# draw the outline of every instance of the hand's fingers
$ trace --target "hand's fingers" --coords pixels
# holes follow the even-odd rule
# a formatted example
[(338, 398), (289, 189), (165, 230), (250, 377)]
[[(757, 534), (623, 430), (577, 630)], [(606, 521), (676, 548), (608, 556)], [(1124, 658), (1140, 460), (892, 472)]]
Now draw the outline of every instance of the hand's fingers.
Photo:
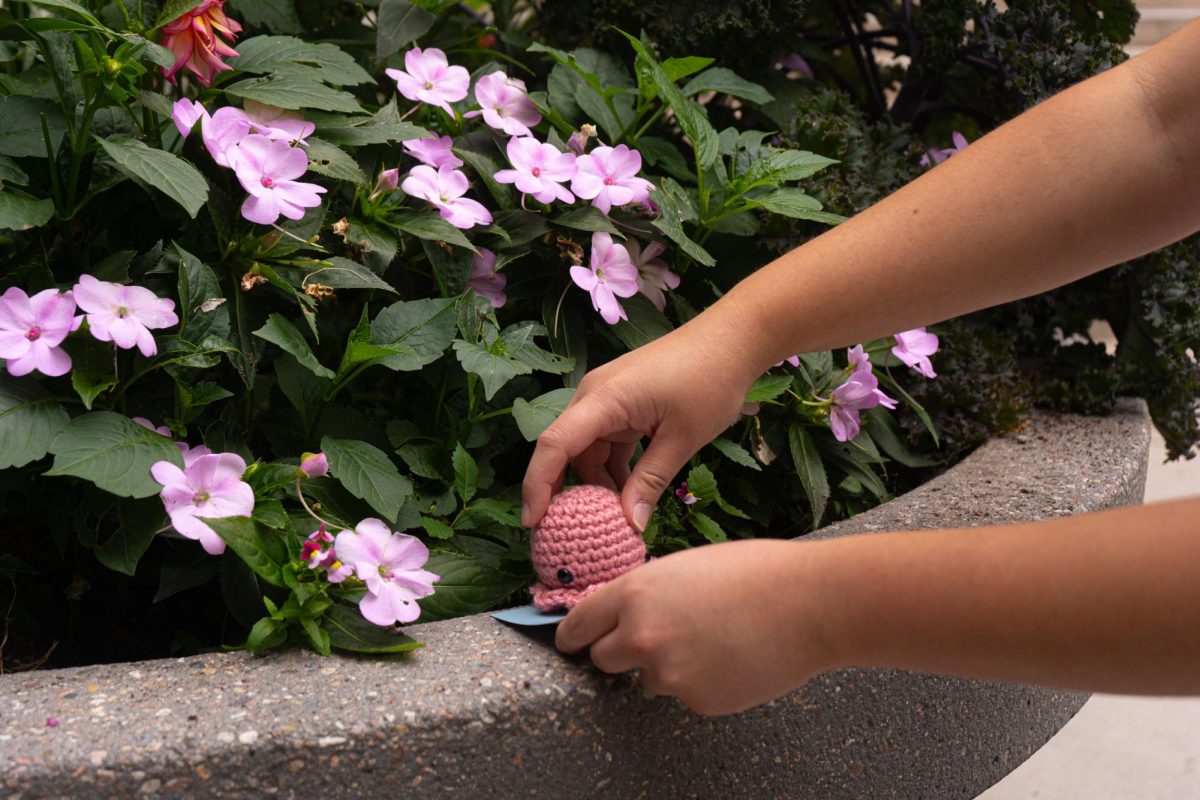
[(638, 531), (644, 530), (656, 504), (672, 479), (694, 453), (692, 445), (682, 432), (663, 426), (653, 438), (642, 457), (637, 462), (622, 492), (622, 503), (627, 517)]
[(617, 485), (609, 474), (607, 468), (612, 448), (611, 442), (600, 440), (587, 447), (583, 452), (572, 460), (571, 465), (578, 476), (585, 482), (589, 484), (604, 486), (615, 491)]
[(620, 593), (613, 590), (614, 584), (608, 584), (584, 598), (580, 603), (573, 608), (559, 625), (556, 634), (556, 645), (559, 650), (566, 653), (574, 653), (592, 644), (618, 626)]
[(605, 672), (613, 674), (625, 672), (642, 666), (627, 643), (619, 627), (592, 643), (589, 651), (592, 662), (598, 668)]
[(605, 402), (591, 394), (566, 409), (563, 413), (539, 438), (527, 469), (523, 484), (522, 526), (529, 527), (535, 525), (544, 514), (555, 487), (560, 486), (568, 463), (596, 441), (613, 430), (613, 415)]
[(623, 488), (631, 473), (630, 461), (637, 446), (636, 442), (628, 443), (612, 443), (610, 454), (606, 467), (607, 472), (614, 482), (618, 491)]

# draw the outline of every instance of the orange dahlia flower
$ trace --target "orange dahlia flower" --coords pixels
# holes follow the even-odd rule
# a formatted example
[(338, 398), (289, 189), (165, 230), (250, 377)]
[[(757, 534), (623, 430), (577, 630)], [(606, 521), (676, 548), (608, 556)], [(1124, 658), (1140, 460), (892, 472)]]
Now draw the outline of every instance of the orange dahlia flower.
[(205, 0), (201, 4), (162, 28), (162, 44), (171, 50), (175, 57), (175, 62), (171, 70), (163, 69), (164, 76), (174, 83), (177, 72), (186, 67), (202, 85), (209, 86), (217, 73), (231, 69), (220, 57), (235, 57), (239, 54), (232, 48), (231, 43), (242, 29), (241, 25), (227, 16), (224, 11), (225, 0)]

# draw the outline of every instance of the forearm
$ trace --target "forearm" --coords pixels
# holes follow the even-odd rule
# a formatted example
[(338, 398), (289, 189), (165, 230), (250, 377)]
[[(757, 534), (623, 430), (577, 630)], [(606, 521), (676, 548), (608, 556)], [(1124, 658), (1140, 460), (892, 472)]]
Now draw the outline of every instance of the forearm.
[(1098, 691), (1168, 694), (1200, 694), (1200, 498), (1177, 502), (1012, 526), (859, 536), (817, 544), (811, 573), (821, 584), (827, 640), (836, 664), (885, 667)]
[(793, 353), (838, 347), (916, 327), (1053, 288), (1184, 237), (1200, 228), (1200, 22), (1138, 58), (1056, 96), (976, 142), (956, 156), (858, 216), (770, 264), (734, 289), (700, 323), (731, 327), (729, 320), (754, 320), (747, 356), (763, 367)]

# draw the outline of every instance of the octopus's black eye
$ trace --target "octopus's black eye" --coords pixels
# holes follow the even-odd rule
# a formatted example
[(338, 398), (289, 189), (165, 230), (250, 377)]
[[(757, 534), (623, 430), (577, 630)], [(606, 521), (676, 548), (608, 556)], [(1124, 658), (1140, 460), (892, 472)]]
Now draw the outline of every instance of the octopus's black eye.
[(556, 574), (558, 581), (563, 584), (568, 584), (573, 581), (574, 577), (570, 570), (566, 568), (560, 568)]

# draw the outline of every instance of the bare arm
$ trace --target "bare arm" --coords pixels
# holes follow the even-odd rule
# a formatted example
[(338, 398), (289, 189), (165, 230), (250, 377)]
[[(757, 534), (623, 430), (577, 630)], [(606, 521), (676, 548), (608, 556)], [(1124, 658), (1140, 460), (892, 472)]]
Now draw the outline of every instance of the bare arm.
[(640, 668), (642, 683), (653, 693), (674, 696), (705, 715), (733, 713), (785, 694), (818, 673), (846, 666), (885, 667), (1088, 690), (1158, 694), (1200, 694), (1200, 498), (1028, 524), (970, 529), (863, 535), (821, 542), (752, 540), (696, 548), (653, 561), (605, 586), (584, 600), (558, 627), (557, 646), (570, 653), (590, 645), (593, 662), (610, 673)]
[[(992, 133), (864, 213), (761, 269), (684, 327), (589, 374), (564, 415), (540, 439), (525, 480), (526, 525), (539, 520), (569, 461), (587, 481), (623, 486), (623, 500), (628, 518), (639, 524), (686, 460), (734, 419), (747, 386), (770, 365), (794, 353), (849, 345), (1046, 290), (1172, 242), (1200, 229), (1200, 21), (1140, 56), (1058, 95)], [(628, 464), (634, 442), (649, 435), (653, 441), (630, 475)]]

